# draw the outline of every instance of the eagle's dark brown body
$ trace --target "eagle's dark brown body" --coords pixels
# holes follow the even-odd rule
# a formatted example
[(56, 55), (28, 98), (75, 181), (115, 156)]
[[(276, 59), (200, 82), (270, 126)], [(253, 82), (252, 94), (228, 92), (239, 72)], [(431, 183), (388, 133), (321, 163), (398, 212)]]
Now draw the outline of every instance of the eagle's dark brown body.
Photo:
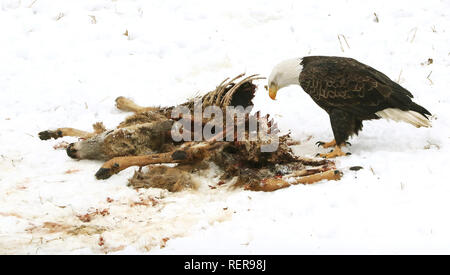
[(301, 64), (303, 68), (299, 76), (299, 81), (301, 86), (312, 98), (315, 102), (329, 114), (332, 128), (336, 142), (339, 145), (344, 143), (351, 135), (356, 134), (362, 129), (362, 121), (381, 118), (375, 113), (388, 108), (395, 108), (404, 111), (414, 111), (424, 116), (431, 115), (429, 111), (412, 101), (413, 95), (408, 91), (382, 73), (368, 66), (350, 58), (323, 56), (310, 56), (303, 58)]

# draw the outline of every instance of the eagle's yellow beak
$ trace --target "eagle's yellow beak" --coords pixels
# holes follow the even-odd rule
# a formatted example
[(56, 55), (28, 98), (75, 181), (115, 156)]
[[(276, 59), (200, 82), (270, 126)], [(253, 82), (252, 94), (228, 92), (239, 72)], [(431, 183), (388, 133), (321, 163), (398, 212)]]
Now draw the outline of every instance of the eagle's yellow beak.
[(269, 90), (269, 95), (272, 100), (275, 100), (276, 98), (277, 90), (278, 92), (278, 87), (275, 85), (270, 85)]

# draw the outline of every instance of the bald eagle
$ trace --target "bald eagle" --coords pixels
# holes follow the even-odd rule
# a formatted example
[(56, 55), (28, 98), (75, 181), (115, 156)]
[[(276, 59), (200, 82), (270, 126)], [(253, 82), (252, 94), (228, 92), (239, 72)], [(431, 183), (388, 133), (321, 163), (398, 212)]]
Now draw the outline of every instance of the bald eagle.
[(275, 66), (268, 80), (270, 98), (275, 99), (278, 90), (289, 85), (300, 85), (306, 93), (310, 95), (313, 100), (317, 104), (329, 114), (334, 140), (330, 142), (317, 142), (326, 148), (335, 146), (331, 152), (320, 156), (328, 158), (346, 155), (340, 148), (345, 145), (348, 138), (353, 135), (357, 135), (363, 126), (362, 121), (382, 118), (397, 121), (403, 121), (418, 127), (432, 127), (429, 119), (430, 111), (412, 101), (413, 95), (407, 90), (382, 73), (369, 66), (350, 58), (327, 56), (308, 56), (301, 58), (296, 58), (283, 61)]

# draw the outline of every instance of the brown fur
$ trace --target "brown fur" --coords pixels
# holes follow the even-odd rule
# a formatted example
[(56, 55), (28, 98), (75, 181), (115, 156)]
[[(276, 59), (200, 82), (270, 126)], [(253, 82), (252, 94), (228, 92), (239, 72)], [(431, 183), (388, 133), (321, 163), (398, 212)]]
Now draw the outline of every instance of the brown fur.
[[(63, 131), (57, 133), (56, 137), (79, 132), (83, 139), (68, 146), (67, 152), (70, 157), (80, 159), (97, 159), (106, 161), (96, 174), (97, 179), (105, 179), (131, 166), (145, 166), (150, 165), (148, 170), (144, 172), (140, 170), (130, 179), (129, 184), (135, 188), (163, 188), (173, 192), (196, 188), (195, 175), (199, 175), (213, 164), (218, 167), (222, 180), (236, 179), (234, 186), (257, 191), (271, 191), (291, 185), (286, 179), (290, 177), (299, 177), (294, 183), (307, 183), (324, 179), (338, 179), (340, 174), (336, 172), (332, 178), (327, 171), (334, 171), (334, 165), (329, 160), (318, 160), (303, 158), (294, 155), (289, 145), (293, 142), (288, 135), (280, 136), (277, 150), (273, 152), (262, 152), (261, 148), (267, 141), (259, 139), (255, 141), (237, 141), (237, 137), (231, 142), (213, 140), (198, 142), (173, 142), (170, 133), (173, 123), (179, 118), (170, 118), (172, 107), (141, 107), (129, 99), (118, 97), (115, 105), (122, 110), (135, 112), (114, 129), (109, 131), (100, 123), (94, 124), (94, 133), (75, 130), (71, 132)], [(239, 105), (245, 107), (252, 105), (252, 100), (257, 87), (251, 81), (259, 78), (254, 75), (243, 79), (241, 75), (233, 79), (224, 81), (213, 91), (197, 99), (202, 100), (203, 107), (215, 105), (223, 108)], [(244, 124), (248, 125), (250, 119), (255, 119), (258, 124), (262, 124), (273, 131), (277, 131), (272, 121), (267, 121), (268, 116), (262, 118), (258, 112), (254, 115), (246, 115)], [(194, 99), (182, 104), (193, 111)], [(174, 162), (175, 168), (162, 165), (154, 165)], [(233, 127), (217, 134), (223, 137)], [(205, 119), (202, 124), (208, 123)]]
[(144, 172), (140, 171), (136, 171), (132, 178), (129, 179), (129, 186), (136, 188), (160, 188), (165, 189), (171, 192), (178, 192), (187, 189), (197, 189), (197, 184), (193, 178), (192, 178), (191, 174), (176, 167), (169, 167), (162, 165), (160, 166), (150, 166), (148, 171)]

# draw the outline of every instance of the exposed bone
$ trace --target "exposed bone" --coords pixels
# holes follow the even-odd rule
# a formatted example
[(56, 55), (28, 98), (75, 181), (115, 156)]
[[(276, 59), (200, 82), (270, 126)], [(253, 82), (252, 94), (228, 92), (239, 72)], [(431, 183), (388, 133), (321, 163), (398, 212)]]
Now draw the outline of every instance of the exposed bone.
[(339, 180), (343, 174), (338, 170), (330, 170), (328, 171), (314, 174), (307, 176), (303, 176), (295, 179), (294, 181), (290, 182), (284, 179), (280, 178), (270, 178), (262, 182), (261, 182), (260, 186), (252, 187), (247, 187), (244, 189), (255, 191), (260, 191), (269, 192), (288, 187), (292, 185), (301, 184), (312, 184), (324, 180)]
[[(84, 140), (68, 145), (67, 155), (79, 159), (100, 159), (107, 160), (95, 175), (99, 179), (106, 179), (131, 166), (150, 166), (144, 173), (140, 168), (130, 180), (129, 185), (135, 188), (146, 188), (151, 187), (164, 188), (172, 192), (180, 191), (186, 188), (196, 188), (195, 176), (209, 168), (212, 163), (216, 165), (221, 180), (235, 183), (231, 187), (259, 191), (272, 191), (298, 183), (308, 184), (323, 180), (338, 180), (342, 174), (330, 160), (306, 158), (294, 155), (290, 147), (294, 143), (289, 135), (275, 136), (279, 131), (275, 122), (269, 115), (262, 115), (259, 111), (254, 114), (244, 113), (237, 113), (238, 117), (244, 117), (243, 121), (234, 118), (234, 125), (229, 125), (208, 140), (176, 142), (172, 139), (170, 131), (174, 122), (181, 118), (172, 118), (172, 112), (176, 106), (164, 107), (143, 107), (124, 97), (117, 97), (116, 102), (117, 109), (134, 112), (114, 129), (107, 131), (101, 122), (94, 124), (94, 132), (90, 133), (70, 128), (61, 128), (54, 131), (45, 131), (40, 133), (41, 138), (56, 138), (67, 135), (78, 136)], [(196, 101), (201, 100), (203, 109), (209, 106), (216, 106), (225, 111), (228, 106), (242, 106), (246, 108), (253, 105), (252, 100), (257, 87), (251, 81), (264, 79), (256, 74), (246, 77), (242, 74), (232, 78), (227, 78), (214, 90), (200, 97), (193, 98), (180, 105), (187, 107), (193, 114)], [(191, 131), (185, 130), (188, 136), (194, 137), (193, 129), (214, 121), (204, 117), (198, 122), (191, 118)], [(277, 137), (277, 149), (273, 152), (263, 152), (261, 147), (271, 143)], [(260, 132), (271, 133), (271, 135), (261, 136), (249, 130), (250, 123), (255, 123)], [(237, 127), (244, 128), (245, 140), (238, 140)], [(223, 141), (228, 134), (232, 137), (232, 141)], [(174, 164), (174, 167), (167, 167), (163, 164)], [(248, 139), (252, 133), (255, 140)], [(224, 123), (227, 116), (223, 116)]]
[(123, 97), (119, 97), (115, 99), (116, 103), (116, 107), (120, 110), (125, 111), (138, 113), (136, 112), (154, 111), (159, 109), (155, 107), (143, 107), (138, 105), (131, 100), (127, 98)]

